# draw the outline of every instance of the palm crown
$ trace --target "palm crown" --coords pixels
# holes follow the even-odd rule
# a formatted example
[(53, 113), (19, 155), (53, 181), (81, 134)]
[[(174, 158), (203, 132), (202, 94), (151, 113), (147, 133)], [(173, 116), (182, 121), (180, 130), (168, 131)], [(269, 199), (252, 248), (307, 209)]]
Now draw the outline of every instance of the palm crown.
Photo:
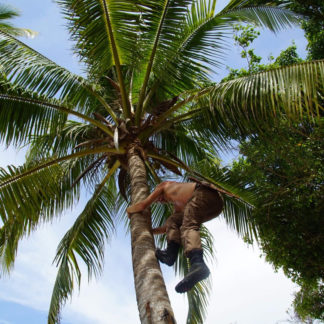
[[(253, 235), (253, 230), (248, 222), (249, 196), (226, 184), (226, 174), (222, 173), (217, 161), (217, 147), (228, 147), (228, 140), (264, 127), (280, 114), (295, 117), (305, 113), (311, 116), (319, 111), (324, 79), (324, 63), (320, 61), (265, 72), (218, 84), (212, 82), (209, 75), (221, 64), (226, 46), (226, 38), (236, 22), (249, 22), (269, 28), (274, 31), (296, 23), (299, 19), (286, 9), (269, 6), (251, 7), (248, 0), (231, 0), (223, 10), (216, 12), (216, 0), (109, 0), (59, 0), (58, 2), (67, 21), (75, 52), (85, 65), (86, 78), (76, 75), (61, 67), (12, 36), (0, 25), (0, 64), (2, 71), (0, 90), (0, 139), (8, 145), (31, 145), (24, 166), (1, 169), (0, 193), (2, 202), (0, 213), (3, 224), (0, 230), (0, 254), (3, 270), (8, 271), (13, 264), (19, 239), (33, 231), (39, 223), (48, 221), (78, 200), (82, 186), (87, 186), (93, 193), (85, 208), (59, 244), (55, 261), (59, 268), (53, 292), (48, 323), (57, 323), (62, 303), (71, 295), (75, 281), (80, 283), (81, 274), (77, 259), (81, 258), (87, 266), (89, 275), (98, 275), (102, 269), (104, 244), (115, 225), (114, 214), (124, 214), (125, 200), (131, 193), (134, 203), (147, 195), (147, 183), (151, 186), (159, 182), (165, 171), (181, 176), (191, 174), (212, 182), (229, 193), (226, 197), (225, 218), (241, 235)], [(188, 296), (192, 323), (200, 323), (205, 309), (207, 284), (199, 284)], [(167, 215), (167, 209), (157, 208), (153, 216), (153, 223), (160, 224)], [(177, 270), (186, 271), (186, 261), (183, 257), (177, 264)], [(203, 243), (212, 253), (212, 245), (207, 231)], [(141, 216), (131, 221), (131, 228), (136, 228)], [(133, 244), (140, 245), (132, 230)], [(143, 213), (142, 219), (149, 217)]]

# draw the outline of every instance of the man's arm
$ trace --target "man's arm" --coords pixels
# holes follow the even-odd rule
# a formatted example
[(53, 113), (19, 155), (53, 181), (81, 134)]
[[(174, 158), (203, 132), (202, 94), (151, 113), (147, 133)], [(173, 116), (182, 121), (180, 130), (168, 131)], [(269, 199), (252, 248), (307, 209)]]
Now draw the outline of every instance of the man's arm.
[(130, 216), (130, 214), (142, 211), (152, 204), (159, 196), (163, 194), (165, 183), (164, 181), (163, 183), (159, 184), (155, 189), (147, 198), (142, 201), (130, 206), (130, 207), (127, 208), (127, 212)]

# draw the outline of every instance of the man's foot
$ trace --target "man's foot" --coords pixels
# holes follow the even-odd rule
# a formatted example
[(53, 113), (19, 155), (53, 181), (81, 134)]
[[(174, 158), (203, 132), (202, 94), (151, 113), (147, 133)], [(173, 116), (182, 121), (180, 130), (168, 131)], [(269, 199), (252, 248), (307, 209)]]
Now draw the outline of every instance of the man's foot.
[(175, 262), (177, 257), (180, 245), (177, 243), (173, 241), (169, 241), (171, 242), (168, 242), (167, 248), (166, 250), (156, 249), (156, 250), (155, 254), (158, 260), (163, 263), (169, 265), (167, 266), (172, 266)]
[(210, 271), (206, 265), (203, 260), (203, 251), (201, 250), (195, 250), (197, 251), (193, 251), (189, 252), (189, 256), (191, 267), (190, 265), (190, 270), (183, 280), (179, 282), (175, 288), (175, 290), (179, 293), (183, 293), (188, 291), (193, 288), (195, 284), (202, 280), (206, 279), (209, 275)]

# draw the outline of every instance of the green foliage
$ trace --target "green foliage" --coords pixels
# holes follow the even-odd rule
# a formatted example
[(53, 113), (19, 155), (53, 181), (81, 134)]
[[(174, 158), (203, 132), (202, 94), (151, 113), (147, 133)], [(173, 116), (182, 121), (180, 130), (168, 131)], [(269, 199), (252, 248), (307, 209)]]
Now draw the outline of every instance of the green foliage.
[(238, 78), (247, 76), (251, 74), (274, 69), (286, 66), (303, 62), (303, 60), (299, 57), (295, 43), (291, 45), (286, 49), (281, 51), (278, 57), (275, 60), (271, 55), (270, 59), (275, 61), (267, 64), (260, 64), (262, 58), (256, 55), (253, 48), (250, 48), (251, 43), (260, 35), (260, 32), (255, 29), (254, 26), (250, 25), (242, 26), (238, 25), (234, 27), (234, 36), (235, 44), (242, 49), (241, 53), (241, 57), (247, 60), (247, 69), (245, 68), (237, 69), (229, 68), (229, 73), (226, 77), (221, 80), (224, 82)]
[(252, 73), (256, 64), (260, 63), (261, 59), (261, 57), (255, 55), (254, 50), (248, 48), (253, 41), (260, 35), (260, 32), (256, 30), (253, 26), (249, 25), (244, 26), (236, 25), (234, 28), (235, 33), (234, 38), (236, 45), (242, 48), (241, 55), (242, 58), (246, 58), (248, 65), (248, 70), (251, 74)]
[[(308, 41), (308, 47), (307, 45), (308, 53), (308, 57), (310, 60), (323, 59), (324, 57), (324, 25), (323, 21), (324, 19), (324, 15), (321, 22), (316, 21), (316, 22), (311, 21), (311, 20), (304, 23), (303, 24), (303, 28), (305, 31), (305, 35)], [(323, 7), (322, 10), (323, 12)]]
[(324, 133), (324, 119), (317, 124), (310, 124), (306, 123), (291, 125), (285, 121), (267, 132), (268, 139), (256, 136), (241, 144), (240, 151), (245, 158), (234, 163), (232, 171), (245, 181), (246, 185), (257, 192), (257, 201), (256, 208), (253, 213), (253, 220), (259, 231), (260, 243), (268, 261), (272, 263), (277, 268), (282, 268), (287, 275), (298, 282), (313, 282), (324, 276), (324, 250), (323, 221), (322, 217), (324, 210), (322, 196), (324, 179), (323, 156), (324, 147), (322, 140)]
[(65, 235), (58, 246), (57, 253), (54, 260), (58, 267), (58, 274), (54, 285), (49, 312), (48, 323), (53, 324), (59, 322), (60, 309), (67, 299), (72, 293), (75, 281), (80, 288), (81, 277), (81, 273), (76, 256), (77, 254), (87, 266), (89, 279), (94, 274), (97, 276), (103, 271), (104, 247), (107, 240), (111, 235), (114, 228), (111, 212), (116, 209), (116, 189), (114, 182), (109, 179), (118, 165), (115, 165), (105, 178), (101, 184), (97, 187), (95, 192), (73, 225)]
[(7, 34), (15, 36), (22, 36), (33, 37), (38, 33), (36, 33), (29, 29), (19, 28), (15, 27), (10, 23), (10, 19), (19, 16), (19, 12), (13, 8), (2, 4), (0, 4), (0, 31), (1, 31)]
[(311, 124), (307, 122), (292, 125), (284, 121), (266, 133), (268, 138), (256, 136), (241, 144), (240, 150), (244, 157), (233, 165), (233, 173), (251, 189), (256, 192), (257, 201), (256, 208), (253, 213), (253, 222), (259, 233), (259, 243), (268, 261), (277, 269), (283, 269), (286, 275), (294, 280), (301, 286), (301, 290), (297, 293), (294, 303), (295, 310), (302, 319), (308, 317), (323, 319), (323, 288), (322, 284), (324, 276), (324, 225), (323, 221), (324, 207), (323, 203), (324, 179), (323, 157), (324, 148), (322, 139), (324, 134), (324, 119), (317, 123)]
[(296, 45), (293, 42), (293, 44), (286, 49), (287, 50), (282, 50), (280, 54), (276, 59), (274, 64), (280, 66), (285, 66), (294, 64), (299, 63), (301, 63), (303, 60), (298, 56), (297, 49)]
[(306, 320), (309, 318), (314, 318), (324, 320), (324, 286), (322, 281), (316, 283), (310, 284), (303, 284), (300, 291), (295, 295), (294, 307), (298, 315), (302, 320)]
[(291, 2), (290, 7), (292, 10), (305, 16), (306, 19), (302, 22), (302, 27), (305, 31), (305, 35), (308, 41), (307, 50), (308, 48), (308, 59), (313, 60), (320, 59), (324, 59), (324, 5), (323, 1), (319, 0), (295, 0)]

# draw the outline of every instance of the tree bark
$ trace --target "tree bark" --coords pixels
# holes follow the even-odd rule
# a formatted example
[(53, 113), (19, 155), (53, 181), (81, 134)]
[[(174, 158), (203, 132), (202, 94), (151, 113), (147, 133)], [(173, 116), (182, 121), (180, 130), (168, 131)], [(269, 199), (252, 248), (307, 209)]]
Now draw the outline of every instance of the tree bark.
[[(172, 324), (176, 323), (169, 299), (160, 267), (155, 255), (155, 245), (151, 229), (151, 216), (149, 211), (146, 210), (140, 213), (133, 214), (131, 218), (131, 238), (133, 269), (136, 295), (140, 318), (142, 324)], [(149, 192), (145, 165), (141, 157), (139, 146), (134, 145), (129, 148), (128, 153), (128, 164), (132, 191), (131, 196), (133, 204), (143, 200), (148, 196)]]

